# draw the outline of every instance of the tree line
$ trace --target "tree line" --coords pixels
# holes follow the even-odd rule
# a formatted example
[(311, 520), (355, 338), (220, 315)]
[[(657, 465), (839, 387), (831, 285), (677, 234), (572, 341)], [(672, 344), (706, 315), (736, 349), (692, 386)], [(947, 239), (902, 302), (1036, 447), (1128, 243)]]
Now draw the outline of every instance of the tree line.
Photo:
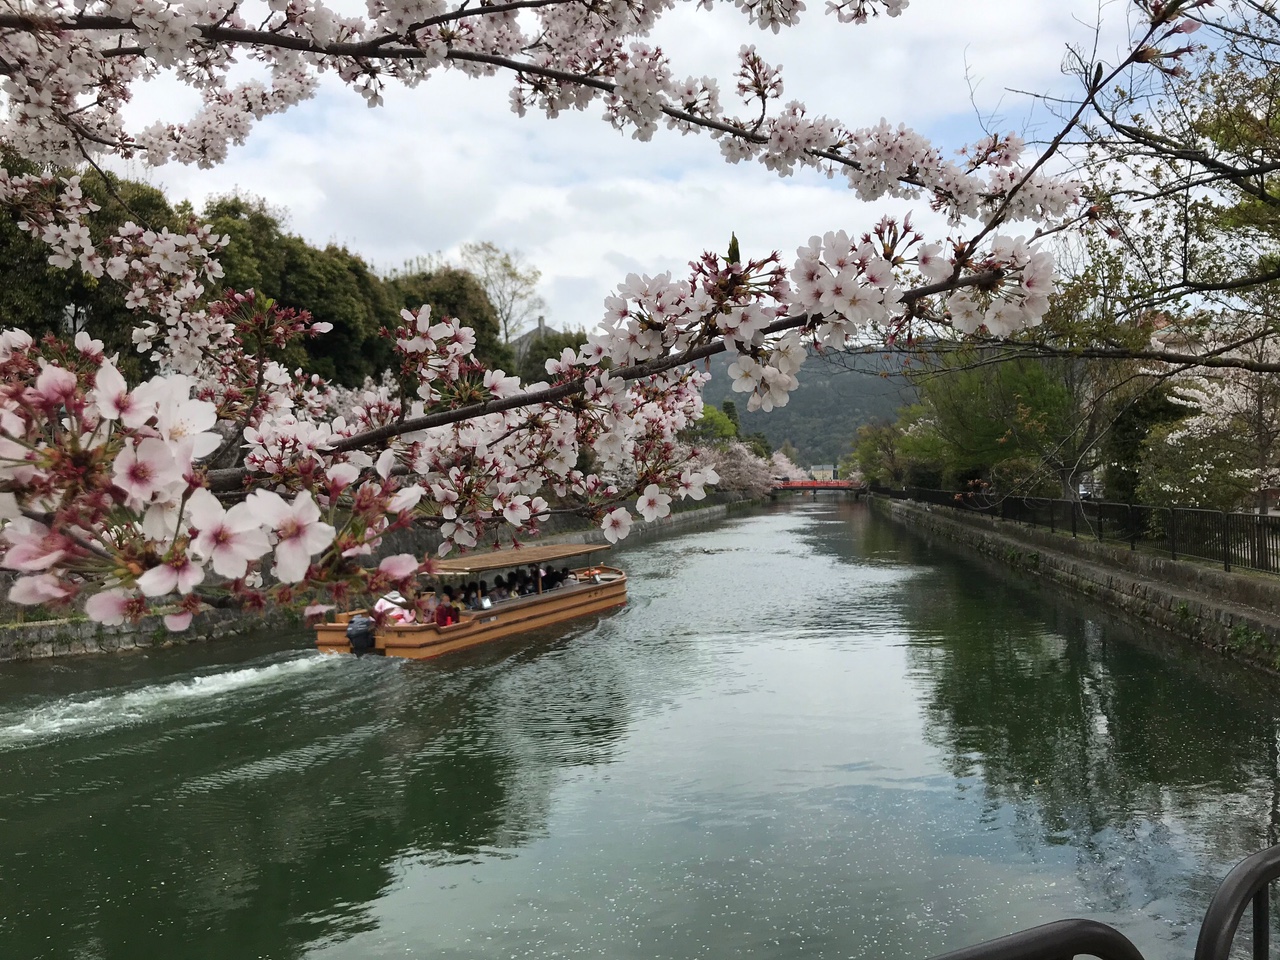
[[(545, 379), (544, 362), (566, 346), (580, 346), (586, 334), (573, 331), (531, 337), (518, 357), (512, 345), (534, 310), (546, 308), (535, 292), (540, 275), (516, 253), (486, 242), (463, 245), (461, 266), (435, 255), (380, 273), (358, 254), (334, 243), (320, 248), (287, 231), (288, 214), (258, 198), (234, 195), (211, 198), (198, 212), (188, 201), (172, 202), (160, 189), (109, 173), (94, 170), (81, 176), (82, 189), (98, 208), (88, 219), (95, 240), (110, 235), (130, 220), (150, 230), (184, 232), (194, 218), (231, 239), (220, 258), (223, 276), (209, 297), (251, 289), (281, 306), (308, 312), (315, 320), (332, 324), (330, 333), (292, 346), (277, 360), (340, 385), (355, 387), (393, 367), (392, 345), (381, 332), (395, 327), (401, 310), (431, 305), (434, 315), (456, 317), (476, 332), (476, 356), (488, 365), (513, 372), (527, 382)], [(88, 334), (119, 356), (121, 369), (134, 378), (155, 372), (146, 356), (135, 351), (131, 336), (138, 315), (128, 307), (124, 285), (50, 265), (48, 245), (22, 228), (20, 212), (10, 209), (0, 220), (0, 265), (7, 282), (0, 286), (0, 314), (10, 324), (36, 337)], [(2, 162), (14, 173), (33, 173), (35, 166), (5, 155)]]

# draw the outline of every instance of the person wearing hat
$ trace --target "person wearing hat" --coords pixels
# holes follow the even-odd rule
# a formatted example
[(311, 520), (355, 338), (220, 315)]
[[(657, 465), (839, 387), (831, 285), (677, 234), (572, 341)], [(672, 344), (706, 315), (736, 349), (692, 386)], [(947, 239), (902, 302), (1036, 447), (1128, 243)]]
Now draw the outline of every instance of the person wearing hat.
[(397, 591), (393, 590), (382, 597), (375, 604), (375, 613), (382, 614), (392, 623), (411, 623), (415, 619), (412, 603)]

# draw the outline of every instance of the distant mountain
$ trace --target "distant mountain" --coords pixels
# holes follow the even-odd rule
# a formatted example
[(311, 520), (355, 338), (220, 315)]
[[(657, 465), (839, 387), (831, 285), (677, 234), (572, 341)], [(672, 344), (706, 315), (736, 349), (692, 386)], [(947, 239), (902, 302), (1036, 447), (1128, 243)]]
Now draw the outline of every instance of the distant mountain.
[(859, 427), (876, 419), (893, 421), (900, 407), (915, 401), (914, 391), (900, 374), (882, 375), (884, 371), (896, 369), (879, 354), (853, 353), (833, 354), (829, 351), (821, 355), (811, 354), (799, 373), (800, 387), (792, 393), (787, 406), (768, 412), (747, 412), (746, 394), (733, 393), (727, 370), (732, 358), (722, 353), (711, 360), (712, 379), (703, 390), (704, 401), (719, 407), (725, 399), (735, 400), (743, 434), (763, 433), (776, 450), (788, 439), (800, 454), (799, 465), (806, 468), (814, 464), (836, 464), (850, 449)]

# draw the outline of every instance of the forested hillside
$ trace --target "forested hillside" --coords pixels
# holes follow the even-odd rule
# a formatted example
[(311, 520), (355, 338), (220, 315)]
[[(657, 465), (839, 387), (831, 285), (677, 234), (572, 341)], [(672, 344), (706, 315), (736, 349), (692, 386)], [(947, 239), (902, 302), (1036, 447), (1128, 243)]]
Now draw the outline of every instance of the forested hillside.
[(712, 379), (703, 392), (707, 404), (719, 407), (726, 398), (736, 401), (743, 436), (761, 431), (775, 450), (788, 440), (797, 450), (801, 467), (821, 463), (835, 464), (850, 451), (859, 427), (874, 420), (895, 420), (899, 407), (915, 401), (915, 393), (901, 375), (882, 376), (883, 372), (894, 368), (878, 354), (847, 353), (834, 355), (834, 360), (812, 354), (804, 366), (798, 389), (791, 394), (788, 405), (768, 413), (747, 411), (745, 395), (732, 392), (732, 381), (726, 372), (731, 359), (723, 353), (712, 360)]
[[(316, 320), (333, 324), (329, 334), (294, 346), (274, 359), (351, 387), (391, 366), (394, 354), (379, 330), (395, 326), (402, 308), (431, 304), (437, 314), (455, 316), (476, 330), (478, 359), (509, 368), (514, 360), (501, 338), (498, 317), (485, 289), (471, 273), (442, 264), (412, 265), (383, 277), (359, 256), (332, 243), (321, 250), (287, 231), (287, 211), (273, 209), (261, 200), (232, 196), (210, 199), (198, 218), (230, 239), (219, 258), (224, 274), (219, 287), (206, 291), (211, 297), (227, 290), (253, 290), (285, 307), (308, 311)], [(0, 221), (0, 320), (37, 337), (85, 332), (102, 341), (108, 353), (118, 354), (121, 369), (138, 378), (156, 372), (145, 354), (138, 354), (130, 337), (138, 315), (126, 306), (123, 285), (50, 267), (48, 246), (21, 227), (22, 212), (10, 209)], [(100, 208), (88, 218), (89, 233), (98, 240), (132, 220), (151, 230), (184, 232), (195, 212), (186, 202), (174, 203), (152, 186), (109, 175), (88, 174), (81, 179), (82, 190)], [(34, 172), (32, 165), (17, 167), (23, 172)]]

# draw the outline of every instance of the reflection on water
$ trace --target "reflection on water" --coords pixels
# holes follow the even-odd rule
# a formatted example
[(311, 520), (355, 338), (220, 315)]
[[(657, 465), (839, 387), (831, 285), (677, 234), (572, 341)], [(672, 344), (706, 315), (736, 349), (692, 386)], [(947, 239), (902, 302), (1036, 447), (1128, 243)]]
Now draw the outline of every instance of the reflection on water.
[(1224, 665), (1173, 652), (1073, 600), (1018, 582), (871, 518), (863, 506), (822, 499), (791, 504), (619, 553), (632, 576), (632, 603), (611, 616), (430, 664), (315, 656), (305, 634), (90, 660), (0, 668), (0, 956), (39, 958), (287, 958), (604, 956), (609, 958), (790, 957), (918, 958), (1063, 915), (1090, 915), (1117, 924), (1154, 956), (1189, 957), (1203, 906), (1228, 865), (1277, 837), (1276, 689)]

